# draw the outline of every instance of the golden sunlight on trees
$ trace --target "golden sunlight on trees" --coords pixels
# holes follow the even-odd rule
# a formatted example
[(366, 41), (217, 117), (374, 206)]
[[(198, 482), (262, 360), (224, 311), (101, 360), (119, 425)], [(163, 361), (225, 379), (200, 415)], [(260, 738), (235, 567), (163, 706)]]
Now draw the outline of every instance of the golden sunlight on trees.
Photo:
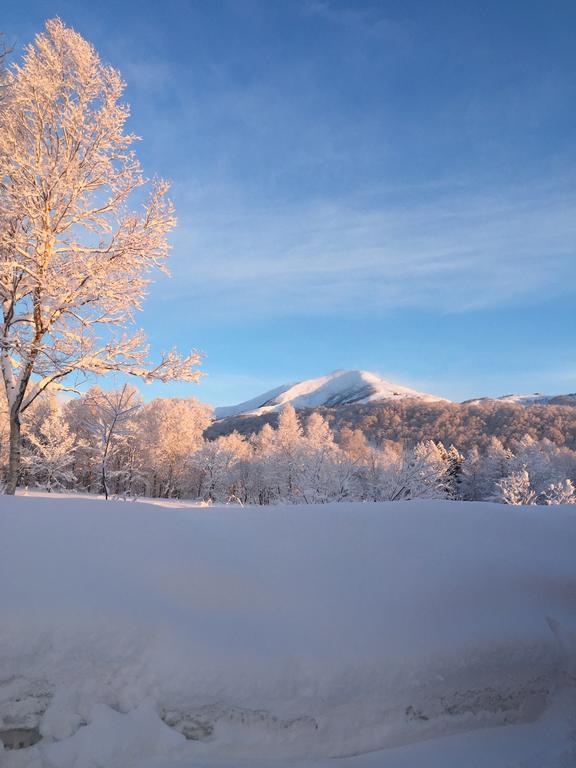
[(0, 360), (10, 425), (7, 493), (15, 492), (20, 463), (20, 416), (47, 387), (64, 389), (62, 380), (74, 370), (99, 374), (117, 371), (150, 380), (198, 380), (199, 355), (194, 352), (182, 358), (174, 351), (163, 354), (159, 362), (151, 363), (142, 331), (126, 329), (143, 303), (151, 269), (164, 269), (169, 249), (166, 237), (175, 224), (173, 205), (167, 197), (168, 184), (160, 179), (149, 186), (147, 201), (137, 214), (126, 208), (130, 196), (147, 185), (132, 147), (137, 137), (124, 131), (130, 109), (120, 101), (125, 86), (118, 71), (103, 64), (94, 48), (77, 33), (55, 18), (26, 50), (22, 63), (13, 65), (5, 73), (0, 104), (0, 298), (2, 302), (2, 323), (0, 327)]

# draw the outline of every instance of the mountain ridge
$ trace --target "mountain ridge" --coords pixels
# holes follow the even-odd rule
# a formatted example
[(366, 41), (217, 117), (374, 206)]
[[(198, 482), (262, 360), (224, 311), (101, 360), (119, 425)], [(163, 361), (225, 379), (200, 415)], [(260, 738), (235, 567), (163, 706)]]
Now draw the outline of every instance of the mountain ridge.
[(289, 403), (298, 409), (334, 406), (415, 398), (424, 402), (450, 402), (445, 398), (422, 392), (394, 383), (368, 371), (339, 369), (324, 376), (283, 385), (236, 405), (220, 407), (216, 408), (214, 413), (217, 420), (243, 415), (256, 416), (280, 411)]
[[(295, 382), (285, 383), (252, 398), (235, 405), (214, 408), (214, 417), (216, 421), (242, 416), (255, 417), (277, 413), (290, 403), (296, 410), (320, 408), (330, 408), (358, 404), (373, 404), (413, 399), (423, 403), (452, 403), (449, 399), (423, 392), (395, 383), (369, 371), (338, 369), (327, 375)], [(513, 394), (496, 397), (481, 397), (464, 400), (461, 405), (478, 405), (484, 403), (493, 402), (505, 405), (519, 405), (525, 407), (536, 405), (576, 405), (576, 393), (556, 395), (547, 395), (540, 393), (524, 394)]]
[(472, 405), (478, 404), (489, 401), (493, 401), (505, 404), (521, 405), (525, 407), (535, 405), (576, 405), (576, 393), (571, 393), (556, 395), (546, 395), (542, 393), (523, 394), (512, 394), (495, 397), (483, 397), (470, 399), (462, 402), (463, 404)]

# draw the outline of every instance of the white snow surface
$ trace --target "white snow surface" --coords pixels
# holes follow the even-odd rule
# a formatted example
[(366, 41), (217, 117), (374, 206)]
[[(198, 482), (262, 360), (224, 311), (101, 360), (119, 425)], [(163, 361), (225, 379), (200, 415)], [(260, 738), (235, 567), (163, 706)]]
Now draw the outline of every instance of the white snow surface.
[(570, 401), (570, 404), (576, 405), (576, 394), (556, 395), (547, 395), (540, 393), (535, 393), (523, 395), (517, 394), (506, 395), (495, 398), (485, 397), (466, 401), (466, 404), (472, 405), (481, 403), (492, 400), (499, 402), (519, 405), (523, 406), (540, 405), (547, 405), (555, 401), (557, 398), (561, 398), (565, 401)]
[(373, 373), (359, 370), (337, 370), (325, 376), (292, 384), (286, 384), (250, 400), (233, 406), (215, 408), (215, 418), (220, 419), (240, 415), (257, 415), (279, 411), (289, 403), (297, 409), (342, 405), (352, 403), (366, 403), (394, 399), (418, 398), (427, 402), (442, 401), (443, 398), (417, 391), (386, 380)]
[(0, 737), (8, 745), (16, 728), (43, 736), (35, 746), (0, 752), (1, 768), (231, 768), (235, 767), (348, 768), (565, 768), (576, 764), (576, 513), (573, 507), (521, 507), (440, 501), (257, 508), (175, 508), (54, 496), (50, 498), (0, 497)]

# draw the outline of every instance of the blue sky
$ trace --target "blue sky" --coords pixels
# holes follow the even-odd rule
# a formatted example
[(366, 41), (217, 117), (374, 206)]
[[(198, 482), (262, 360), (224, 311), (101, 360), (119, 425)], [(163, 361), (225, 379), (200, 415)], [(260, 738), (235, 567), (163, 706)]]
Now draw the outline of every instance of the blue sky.
[(172, 239), (171, 280), (159, 276), (139, 320), (155, 349), (196, 347), (206, 353), (201, 385), (149, 386), (146, 395), (193, 395), (217, 405), (235, 403), (283, 382), (321, 375), (337, 368), (365, 368), (405, 384), (458, 400), (475, 396), (537, 391), (555, 393), (576, 391), (576, 46), (576, 5), (571, 1), (411, 0), (152, 0), (113, 2), (4, 0), (1, 25), (17, 52), (55, 14), (94, 43), (104, 59), (123, 72), (132, 109), (131, 128), (144, 138), (137, 148), (146, 173), (172, 179), (179, 224)]

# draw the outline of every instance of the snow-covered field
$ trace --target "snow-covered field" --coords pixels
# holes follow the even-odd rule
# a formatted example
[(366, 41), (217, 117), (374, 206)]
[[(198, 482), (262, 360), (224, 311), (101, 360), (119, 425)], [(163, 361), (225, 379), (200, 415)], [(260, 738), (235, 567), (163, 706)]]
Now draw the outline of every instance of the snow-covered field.
[(42, 738), (33, 746), (1, 752), (1, 768), (179, 768), (197, 766), (391, 768), (565, 768), (576, 764), (576, 518), (574, 507), (509, 507), (479, 503), (419, 502), (259, 508), (177, 508), (54, 496), (50, 498), (0, 497), (0, 737), (9, 746)]

